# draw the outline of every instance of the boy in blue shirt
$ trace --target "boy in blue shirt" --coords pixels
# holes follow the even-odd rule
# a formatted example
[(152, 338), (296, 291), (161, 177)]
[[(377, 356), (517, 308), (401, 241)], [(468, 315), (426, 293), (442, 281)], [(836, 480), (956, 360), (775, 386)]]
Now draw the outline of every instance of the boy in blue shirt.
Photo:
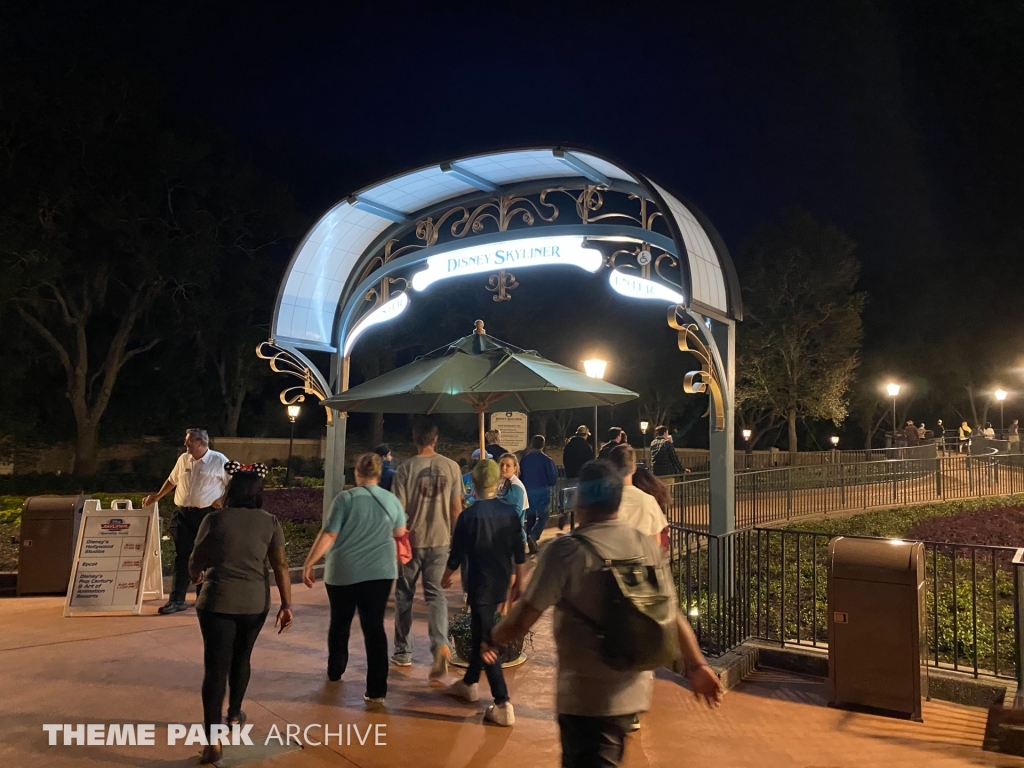
[[(472, 472), (477, 501), (459, 516), (453, 535), (447, 567), (442, 579), (442, 587), (450, 588), (453, 574), (459, 569), (464, 559), (468, 559), (468, 582), (466, 586), (471, 616), (472, 651), (465, 677), (447, 689), (448, 694), (473, 703), (479, 699), (478, 684), (481, 671), (486, 673), (494, 702), (485, 712), (485, 719), (502, 726), (513, 726), (515, 719), (499, 660), (487, 665), (481, 657), (481, 644), (488, 641), (499, 608), (508, 595), (511, 601), (518, 599), (524, 575), (525, 551), (521, 523), (514, 506), (496, 497), (500, 476), (499, 466), (493, 460), (485, 459), (475, 465)], [(510, 593), (509, 588), (514, 572), (515, 579)]]
[(552, 459), (544, 453), (545, 439), (542, 435), (535, 435), (531, 441), (531, 450), (520, 460), (520, 477), (526, 489), (529, 503), (526, 526), (529, 550), (532, 554), (537, 552), (537, 543), (546, 527), (550, 511), (552, 488), (557, 486), (558, 479), (557, 468)]

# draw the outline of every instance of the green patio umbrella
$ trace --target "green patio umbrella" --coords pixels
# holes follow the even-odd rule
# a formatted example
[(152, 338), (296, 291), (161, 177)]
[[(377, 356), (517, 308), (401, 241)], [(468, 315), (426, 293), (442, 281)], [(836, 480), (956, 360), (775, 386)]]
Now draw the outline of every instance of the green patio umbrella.
[(533, 351), (523, 350), (485, 335), (482, 321), (477, 321), (474, 333), (399, 368), (324, 400), (322, 404), (343, 412), (398, 413), (430, 414), (435, 413), (475, 413), (479, 415), (481, 454), (484, 450), (484, 420), (486, 412), (556, 410), (619, 404), (637, 398), (636, 393), (550, 361)]

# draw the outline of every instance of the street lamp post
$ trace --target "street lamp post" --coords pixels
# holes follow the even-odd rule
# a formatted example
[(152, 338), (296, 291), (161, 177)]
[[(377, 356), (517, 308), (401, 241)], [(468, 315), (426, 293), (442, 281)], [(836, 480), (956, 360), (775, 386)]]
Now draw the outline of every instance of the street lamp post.
[(644, 445), (644, 454), (645, 464), (649, 466), (650, 462), (648, 456), (647, 431), (649, 427), (649, 421), (640, 421), (640, 428), (643, 435)]
[(997, 389), (994, 394), (995, 397), (999, 404), (1000, 410), (1000, 439), (1005, 439), (1004, 426), (1004, 402), (1007, 397), (1007, 392), (1001, 389)]
[(745, 442), (744, 449), (745, 455), (744, 468), (749, 469), (750, 461), (748, 457), (752, 454), (752, 446), (751, 441), (752, 433), (752, 429), (742, 429), (742, 436)]
[(840, 439), (838, 435), (834, 435), (830, 437), (830, 441), (832, 445), (833, 455), (833, 462), (835, 461), (837, 454), (838, 446)]
[(896, 399), (901, 389), (901, 385), (894, 383), (889, 383), (887, 386), (887, 393), (892, 399), (892, 422), (893, 426), (892, 439), (892, 447), (896, 447), (897, 438), (896, 437), (897, 428), (896, 417)]
[[(603, 380), (608, 362), (597, 358), (593, 358), (583, 361), (584, 370), (587, 376), (596, 379)], [(598, 410), (598, 406), (594, 405), (594, 451), (596, 459), (599, 449)]]
[(291, 486), (292, 474), (291, 460), (293, 453), (293, 448), (295, 425), (297, 419), (301, 411), (300, 405), (289, 405), (287, 408), (287, 415), (291, 425), (289, 442), (288, 457), (286, 467), (285, 487)]

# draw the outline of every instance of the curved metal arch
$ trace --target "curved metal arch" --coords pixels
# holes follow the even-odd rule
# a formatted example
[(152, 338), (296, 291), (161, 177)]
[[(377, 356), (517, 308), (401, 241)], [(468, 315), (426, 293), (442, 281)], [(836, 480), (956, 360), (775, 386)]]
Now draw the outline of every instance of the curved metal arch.
[[(418, 210), (409, 215), (409, 220), (391, 225), (373, 240), (353, 267), (352, 274), (362, 274), (368, 265), (380, 256), (389, 241), (403, 238), (415, 230), (420, 221), (428, 217), (434, 217), (457, 207), (470, 207), (484, 203), (503, 195), (527, 196), (536, 194), (554, 187), (583, 187), (590, 183), (580, 176), (538, 179), (499, 186), (492, 192), (476, 192), (445, 200)], [(384, 276), (390, 276), (394, 271), (386, 274), (378, 270), (372, 273), (377, 279), (368, 279), (357, 284), (351, 284), (342, 291), (335, 317), (335, 335), (331, 345), (341, 350), (343, 345), (336, 332), (341, 326), (344, 309), (355, 297), (363, 294)], [(649, 191), (639, 184), (613, 180), (604, 188), (614, 192), (641, 196), (650, 199)], [(488, 235), (475, 235), (472, 241), (482, 243), (489, 242), (479, 239)], [(551, 226), (545, 226), (542, 233), (548, 234)]]
[[(372, 273), (350, 293), (348, 301), (340, 308), (335, 333), (339, 350), (343, 350), (347, 336), (355, 321), (357, 312), (365, 300), (359, 299), (383, 279), (427, 261), (430, 257), (465, 247), (466, 243), (461, 240), (421, 249), (391, 261)], [(622, 236), (630, 236), (650, 243), (680, 259), (675, 242), (662, 234), (631, 227), (622, 227), (614, 225), (586, 224), (550, 225), (541, 229), (538, 236), (551, 237), (573, 235), (596, 238)], [(512, 230), (475, 236), (471, 242), (480, 245), (488, 245), (523, 238), (523, 230)], [(638, 236), (637, 232), (642, 232), (643, 237)]]
[[(400, 173), (365, 187), (329, 209), (306, 234), (294, 252), (280, 286), (273, 316), (273, 335), (302, 348), (336, 352), (338, 348), (335, 330), (339, 328), (343, 308), (350, 300), (357, 286), (353, 285), (352, 272), (358, 277), (387, 241), (400, 232), (404, 232), (428, 211), (492, 197), (496, 194), (528, 194), (558, 184), (568, 186), (605, 185), (617, 191), (635, 194), (656, 204), (665, 218), (666, 225), (676, 241), (682, 287), (686, 296), (701, 313), (723, 319), (742, 319), (742, 304), (731, 258), (719, 234), (702, 213), (687, 202), (673, 194), (672, 198), (691, 216), (698, 236), (706, 237), (712, 253), (704, 258), (714, 258), (724, 278), (717, 284), (726, 311), (697, 302), (690, 262), (698, 252), (708, 253), (704, 246), (690, 247), (669, 206), (650, 179), (601, 154), (582, 147), (558, 148), (533, 146), (469, 155), (442, 165), (427, 165), (413, 171)], [(320, 302), (320, 320), (316, 321), (308, 314), (306, 322), (319, 322), (321, 342), (311, 338), (290, 338), (280, 334), (280, 314), (297, 261), (315, 233), (326, 234), (320, 229), (330, 217), (347, 205), (357, 207), (363, 194), (370, 195), (363, 205), (377, 215), (373, 229), (378, 233), (339, 277), (342, 284), (332, 318), (325, 317), (325, 302)], [(547, 153), (566, 164), (566, 176), (542, 175), (506, 184), (494, 184), (486, 178), (476, 177), (485, 189), (452, 195), (415, 211), (394, 211), (374, 199), (384, 185), (437, 168), (439, 173), (452, 169), (453, 165), (471, 163), (491, 157), (513, 157), (520, 153)], [(464, 180), (475, 175), (456, 167), (454, 176), (464, 188), (474, 186)], [(393, 214), (403, 220), (379, 230), (379, 225)], [(291, 293), (293, 307), (301, 307), (301, 295)], [(628, 176), (632, 181), (611, 177), (616, 175)], [(588, 167), (591, 157), (599, 168)], [(607, 170), (599, 169), (602, 162)]]

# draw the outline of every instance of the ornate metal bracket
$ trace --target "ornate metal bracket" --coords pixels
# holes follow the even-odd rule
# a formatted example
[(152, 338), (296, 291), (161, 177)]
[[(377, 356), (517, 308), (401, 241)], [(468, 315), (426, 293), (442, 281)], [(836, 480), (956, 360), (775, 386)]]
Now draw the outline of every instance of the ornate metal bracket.
[(496, 274), (488, 277), (487, 290), (496, 294), (491, 298), (496, 302), (510, 301), (513, 298), (506, 292), (519, 287), (519, 284), (512, 273), (501, 270)]
[(701, 369), (687, 373), (684, 378), (683, 390), (689, 394), (709, 393), (709, 410), (703, 415), (708, 416), (713, 409), (715, 417), (714, 431), (721, 432), (725, 430), (725, 416), (721, 386), (714, 363), (712, 352), (705, 343), (696, 324), (679, 322), (680, 305), (669, 306), (667, 318), (668, 325), (678, 332), (678, 346), (679, 350), (696, 356), (701, 364)]
[[(361, 282), (396, 258), (416, 250), (432, 247), (443, 240), (458, 240), (490, 230), (506, 232), (514, 225), (532, 228), (536, 225), (555, 223), (563, 214), (573, 215), (568, 205), (560, 207), (559, 203), (571, 202), (577, 217), (582, 224), (607, 222), (629, 223), (639, 230), (654, 231), (655, 223), (665, 218), (652, 202), (636, 194), (615, 193), (601, 185), (549, 187), (530, 195), (503, 194), (471, 205), (455, 206), (435, 216), (428, 216), (416, 222), (415, 227), (392, 239), (366, 264), (360, 278)], [(644, 279), (656, 278), (678, 289), (678, 260), (672, 255), (645, 243), (633, 249), (621, 249), (606, 259), (605, 265), (614, 269), (637, 270)], [(405, 278), (388, 276), (366, 294), (367, 308), (363, 316), (409, 288)], [(500, 271), (488, 279), (487, 289), (495, 294), (492, 300), (499, 302), (511, 300), (507, 292), (518, 286), (513, 275)], [(606, 207), (606, 195), (615, 197), (615, 204)]]
[[(288, 405), (304, 402), (306, 394), (315, 395), (319, 401), (329, 397), (328, 389), (318, 372), (314, 372), (308, 362), (293, 352), (279, 347), (267, 340), (256, 346), (256, 355), (261, 359), (268, 360), (272, 371), (293, 376), (302, 380), (302, 384), (286, 388), (280, 394), (281, 403)], [(332, 424), (333, 416), (331, 408), (325, 408), (327, 423)]]

